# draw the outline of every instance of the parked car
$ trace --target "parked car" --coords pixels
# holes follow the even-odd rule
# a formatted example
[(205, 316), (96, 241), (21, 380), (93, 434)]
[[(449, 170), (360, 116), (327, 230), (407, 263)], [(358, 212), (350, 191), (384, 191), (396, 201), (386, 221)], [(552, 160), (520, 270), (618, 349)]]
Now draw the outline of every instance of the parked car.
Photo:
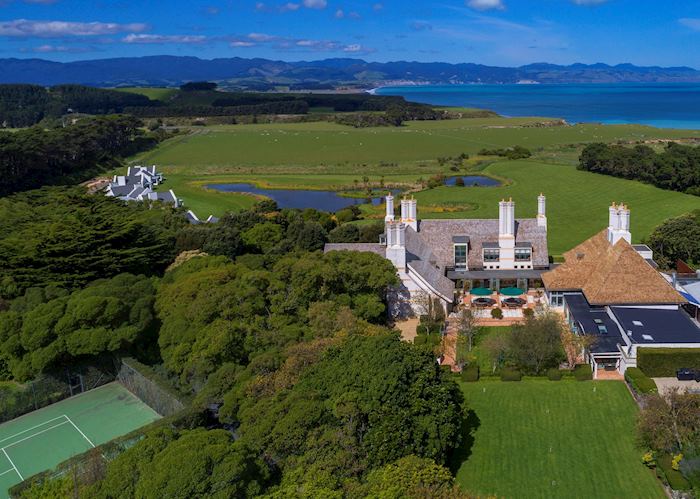
[(690, 381), (697, 380), (697, 373), (694, 369), (686, 368), (677, 369), (676, 376), (679, 381)]

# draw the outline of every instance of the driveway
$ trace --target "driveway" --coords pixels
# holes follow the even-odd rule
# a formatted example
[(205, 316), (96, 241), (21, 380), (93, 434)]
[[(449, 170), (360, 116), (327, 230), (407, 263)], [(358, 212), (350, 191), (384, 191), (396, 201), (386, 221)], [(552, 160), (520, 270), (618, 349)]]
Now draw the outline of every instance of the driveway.
[(680, 391), (684, 391), (688, 388), (691, 392), (700, 393), (700, 383), (693, 381), (680, 381), (673, 377), (660, 377), (658, 378), (653, 378), (656, 384), (661, 395), (665, 395), (668, 390), (674, 387), (678, 387)]

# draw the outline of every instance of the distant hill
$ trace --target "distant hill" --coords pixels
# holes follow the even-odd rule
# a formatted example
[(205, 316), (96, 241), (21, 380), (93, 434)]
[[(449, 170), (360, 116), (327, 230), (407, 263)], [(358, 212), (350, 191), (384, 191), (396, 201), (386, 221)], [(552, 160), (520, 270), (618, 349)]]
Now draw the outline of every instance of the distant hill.
[(107, 87), (122, 86), (166, 86), (179, 85), (188, 81), (213, 80), (225, 87), (265, 90), (281, 86), (293, 89), (323, 89), (346, 85), (357, 87), (367, 87), (381, 84), (403, 82), (428, 83), (515, 83), (519, 81), (534, 81), (544, 83), (677, 82), (700, 82), (700, 72), (690, 67), (641, 67), (630, 64), (609, 65), (600, 63), (588, 65), (579, 63), (566, 66), (543, 63), (531, 64), (515, 68), (490, 66), (475, 64), (424, 63), (403, 61), (382, 63), (353, 59), (334, 59), (288, 62), (263, 59), (225, 58), (206, 60), (195, 57), (173, 56), (148, 56), (144, 57), (102, 59), (62, 63), (38, 59), (0, 59), (0, 83), (31, 83), (43, 85), (70, 83)]

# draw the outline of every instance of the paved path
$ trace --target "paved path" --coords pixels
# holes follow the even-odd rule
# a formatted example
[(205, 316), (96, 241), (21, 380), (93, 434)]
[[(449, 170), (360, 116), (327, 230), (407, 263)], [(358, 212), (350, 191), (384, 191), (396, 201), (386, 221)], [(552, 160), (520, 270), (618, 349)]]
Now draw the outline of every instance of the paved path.
[(680, 381), (673, 377), (656, 377), (658, 378), (653, 378), (658, 388), (658, 390), (661, 395), (665, 395), (671, 388), (676, 387), (680, 389), (680, 391), (684, 391), (688, 389), (697, 393), (700, 393), (700, 383), (693, 381)]

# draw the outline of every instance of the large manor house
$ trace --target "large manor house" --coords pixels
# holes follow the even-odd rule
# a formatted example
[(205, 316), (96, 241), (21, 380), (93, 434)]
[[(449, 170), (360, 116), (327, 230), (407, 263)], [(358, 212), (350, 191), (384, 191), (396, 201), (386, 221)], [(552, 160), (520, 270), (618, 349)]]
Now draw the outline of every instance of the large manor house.
[[(477, 315), (509, 303), (528, 305), (534, 302), (561, 312), (575, 333), (595, 337), (585, 356), (595, 372), (600, 369), (623, 371), (636, 365), (637, 349), (643, 347), (700, 348), (700, 324), (688, 314), (694, 306), (669, 278), (658, 271), (650, 247), (632, 244), (629, 206), (613, 203), (609, 208), (608, 227), (564, 254), (564, 263), (552, 264), (547, 247), (546, 197), (542, 193), (537, 199), (537, 217), (524, 219), (516, 219), (516, 202), (511, 199), (499, 201), (498, 219), (418, 219), (417, 200), (409, 198), (400, 200), (400, 217), (396, 218), (393, 195), (386, 196), (385, 232), (378, 243), (326, 244), (325, 251), (349, 250), (375, 252), (393, 262), (401, 281), (401, 288), (390, 294), (390, 308), (395, 318), (420, 311), (418, 305), (426, 295), (439, 301), (448, 313), (459, 307), (472, 307)], [(522, 316), (522, 311), (515, 307), (507, 313), (512, 317)], [(486, 309), (475, 306), (486, 303)]]

